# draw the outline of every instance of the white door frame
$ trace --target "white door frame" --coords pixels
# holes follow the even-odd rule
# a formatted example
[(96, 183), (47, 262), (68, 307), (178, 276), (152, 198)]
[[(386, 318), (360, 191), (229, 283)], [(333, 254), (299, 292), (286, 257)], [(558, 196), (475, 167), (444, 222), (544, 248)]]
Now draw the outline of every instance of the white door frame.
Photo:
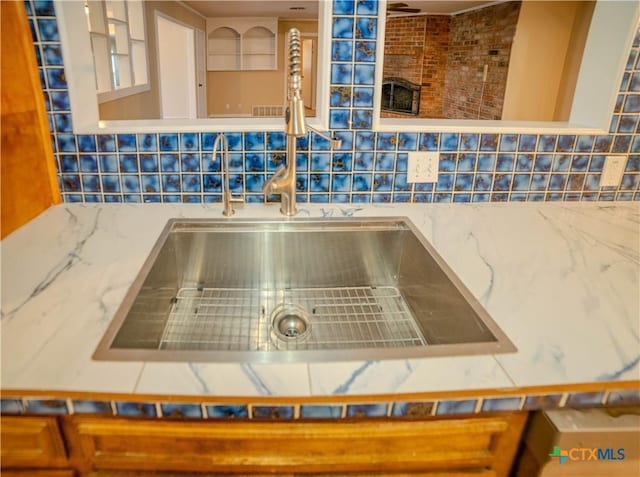
[[(206, 53), (206, 35), (205, 31), (199, 29), (195, 29), (195, 52), (196, 82), (196, 93), (197, 115), (198, 118), (208, 118), (207, 107), (207, 76)], [(198, 76), (200, 71), (204, 71), (204, 76), (201, 81)]]
[(302, 83), (304, 86), (305, 80), (304, 82), (305, 73), (304, 69), (305, 65), (304, 50), (305, 52), (304, 43), (306, 41), (312, 41), (311, 60), (310, 75), (316, 80), (306, 83), (312, 86), (311, 91), (307, 94), (310, 94), (310, 104), (307, 104), (308, 107), (315, 111), (316, 107), (317, 83), (317, 34), (301, 34), (301, 39), (303, 43), (302, 47), (303, 55), (303, 79)]

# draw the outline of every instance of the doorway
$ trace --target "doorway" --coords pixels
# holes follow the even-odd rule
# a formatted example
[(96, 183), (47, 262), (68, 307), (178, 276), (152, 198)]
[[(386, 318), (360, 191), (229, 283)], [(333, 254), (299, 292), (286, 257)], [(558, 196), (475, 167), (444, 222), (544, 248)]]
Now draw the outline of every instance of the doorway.
[(316, 84), (317, 44), (317, 37), (306, 37), (303, 33), (302, 44), (302, 77), (303, 99), (305, 105), (315, 113), (316, 105)]
[(194, 119), (198, 117), (197, 96), (196, 59), (195, 30), (156, 12), (156, 31), (159, 83), (160, 113), (162, 119), (175, 118), (183, 118)]
[[(317, 34), (311, 33), (301, 32), (301, 63), (302, 97), (305, 108), (305, 115), (313, 118), (316, 114), (317, 72), (318, 38)], [(289, 58), (289, 45), (285, 43), (285, 58)], [(284, 97), (287, 98), (288, 90), (288, 80), (284, 82), (285, 92)], [(285, 74), (288, 74), (288, 64), (284, 64)]]

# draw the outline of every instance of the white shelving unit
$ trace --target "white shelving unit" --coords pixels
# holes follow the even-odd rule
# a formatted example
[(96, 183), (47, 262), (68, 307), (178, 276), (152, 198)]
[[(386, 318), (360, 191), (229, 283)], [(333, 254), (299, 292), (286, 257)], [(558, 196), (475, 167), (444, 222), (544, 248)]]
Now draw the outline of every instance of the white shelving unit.
[(207, 70), (212, 71), (272, 70), (277, 69), (277, 18), (268, 18), (257, 17), (253, 18), (207, 18)]
[(241, 69), (241, 37), (239, 33), (231, 27), (221, 26), (212, 31), (207, 33), (207, 70), (237, 70)]

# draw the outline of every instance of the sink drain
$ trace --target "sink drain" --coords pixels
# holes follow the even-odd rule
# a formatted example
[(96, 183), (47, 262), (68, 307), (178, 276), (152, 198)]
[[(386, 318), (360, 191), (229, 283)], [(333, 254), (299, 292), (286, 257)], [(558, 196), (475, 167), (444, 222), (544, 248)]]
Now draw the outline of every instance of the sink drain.
[(272, 336), (275, 340), (276, 344), (285, 344), (300, 342), (304, 341), (309, 336), (311, 329), (311, 324), (309, 320), (307, 311), (302, 307), (295, 304), (285, 303), (277, 306), (271, 314)]
[(288, 314), (279, 319), (277, 326), (279, 334), (283, 335), (287, 338), (297, 338), (302, 335), (306, 332), (307, 325), (303, 319), (300, 316)]

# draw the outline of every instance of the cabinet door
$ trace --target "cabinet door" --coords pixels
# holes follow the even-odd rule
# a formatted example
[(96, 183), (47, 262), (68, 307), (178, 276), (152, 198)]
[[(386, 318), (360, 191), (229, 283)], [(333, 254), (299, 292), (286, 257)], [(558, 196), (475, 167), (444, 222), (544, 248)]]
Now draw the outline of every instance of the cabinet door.
[(0, 56), (2, 60), (0, 70), (1, 95), (0, 168), (2, 178), (0, 215), (2, 224), (1, 239), (29, 221), (54, 204), (61, 201), (44, 100), (30, 31), (23, 2), (0, 2), (1, 14), (1, 27)]
[[(423, 471), (449, 469), (460, 471), (470, 470), (479, 471), (490, 469), (498, 462), (499, 454), (509, 450), (501, 436), (510, 435), (511, 417), (497, 417), (415, 421), (361, 420), (334, 422), (214, 422), (156, 421), (74, 417), (74, 427), (84, 458), (91, 462), (94, 469), (120, 469), (228, 472), (274, 472), (281, 474), (304, 472), (363, 472), (367, 471), (390, 472)], [(520, 419), (517, 436), (524, 420)]]
[(0, 422), (1, 452), (1, 463), (4, 476), (6, 468), (30, 468), (57, 467), (66, 466), (67, 458), (63, 441), (55, 417), (3, 417)]

